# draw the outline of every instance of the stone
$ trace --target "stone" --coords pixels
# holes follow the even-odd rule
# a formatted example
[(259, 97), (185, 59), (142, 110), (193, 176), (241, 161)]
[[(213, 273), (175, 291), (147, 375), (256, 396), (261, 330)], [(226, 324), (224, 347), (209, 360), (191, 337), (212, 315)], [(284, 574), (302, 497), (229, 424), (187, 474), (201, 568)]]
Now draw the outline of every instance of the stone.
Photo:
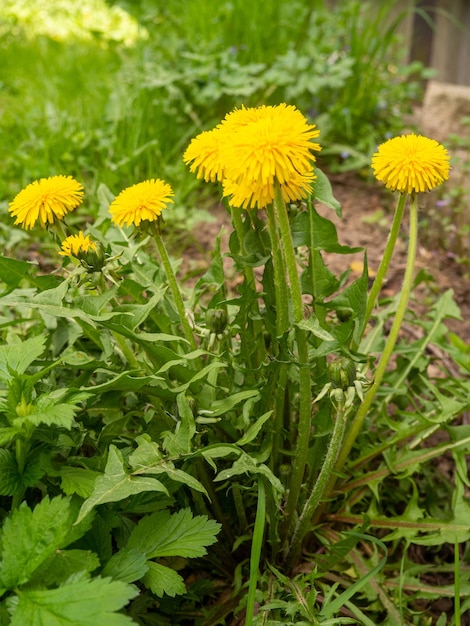
[(470, 86), (459, 85), (434, 81), (429, 81), (426, 89), (422, 111), (420, 126), (424, 135), (445, 144), (450, 134), (456, 134), (460, 136), (469, 136), (470, 142), (470, 124), (462, 125), (462, 118), (470, 116)]

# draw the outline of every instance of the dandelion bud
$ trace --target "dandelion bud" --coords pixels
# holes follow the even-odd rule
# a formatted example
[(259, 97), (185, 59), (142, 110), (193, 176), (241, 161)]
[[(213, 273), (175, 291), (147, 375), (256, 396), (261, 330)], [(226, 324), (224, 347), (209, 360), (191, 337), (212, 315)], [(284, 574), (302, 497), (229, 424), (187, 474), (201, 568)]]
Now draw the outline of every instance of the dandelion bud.
[(86, 250), (80, 249), (77, 253), (77, 258), (81, 261), (82, 265), (86, 268), (88, 272), (100, 272), (105, 264), (105, 254), (103, 246), (100, 242), (95, 242), (95, 247), (90, 247)]
[(328, 364), (328, 372), (331, 384), (336, 389), (340, 389), (346, 391), (349, 387), (353, 385), (356, 378), (356, 367), (354, 362), (350, 359), (346, 357), (339, 357)]
[(226, 311), (223, 309), (217, 308), (219, 309), (209, 309), (206, 313), (205, 319), (207, 328), (211, 332), (217, 334), (221, 334), (225, 329), (227, 325), (228, 319)]

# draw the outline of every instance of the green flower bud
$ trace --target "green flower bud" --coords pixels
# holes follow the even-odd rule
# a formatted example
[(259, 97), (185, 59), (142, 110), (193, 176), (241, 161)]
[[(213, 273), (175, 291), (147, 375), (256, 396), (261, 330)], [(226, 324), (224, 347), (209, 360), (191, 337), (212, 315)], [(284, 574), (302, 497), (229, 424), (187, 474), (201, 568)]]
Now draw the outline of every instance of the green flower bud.
[(99, 242), (95, 242), (96, 250), (91, 247), (86, 250), (78, 250), (77, 257), (88, 272), (92, 273), (95, 272), (100, 272), (106, 262), (104, 249), (103, 245)]
[(328, 364), (328, 372), (331, 384), (336, 389), (346, 390), (353, 385), (356, 378), (356, 365), (352, 360), (346, 357), (339, 357)]
[(227, 325), (228, 319), (226, 311), (223, 309), (217, 308), (219, 309), (209, 309), (206, 313), (205, 319), (206, 325), (210, 332), (217, 334), (222, 333), (225, 329)]

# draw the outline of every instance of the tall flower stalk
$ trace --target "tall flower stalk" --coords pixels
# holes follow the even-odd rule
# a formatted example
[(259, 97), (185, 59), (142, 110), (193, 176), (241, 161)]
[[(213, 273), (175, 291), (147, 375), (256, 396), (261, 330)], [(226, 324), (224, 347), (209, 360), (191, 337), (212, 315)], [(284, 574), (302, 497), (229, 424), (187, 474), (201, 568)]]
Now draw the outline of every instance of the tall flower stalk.
[[(392, 256), (407, 198), (410, 197), (409, 232), (407, 262), (397, 308), (389, 335), (374, 374), (374, 380), (356, 414), (348, 431), (336, 464), (337, 472), (342, 468), (367, 417), (373, 401), (380, 386), (394, 350), (407, 309), (414, 278), (414, 270), (416, 257), (418, 236), (418, 193), (432, 190), (448, 178), (450, 168), (448, 151), (435, 140), (413, 134), (393, 138), (380, 145), (377, 152), (372, 156), (372, 168), (377, 179), (385, 184), (386, 188), (401, 193), (383, 259), (369, 297), (365, 325), (371, 315)], [(330, 489), (335, 482), (333, 477), (330, 481)]]
[(170, 185), (160, 179), (151, 179), (134, 185), (123, 190), (114, 200), (111, 204), (109, 210), (112, 216), (112, 221), (119, 226), (133, 226), (138, 230), (152, 234), (162, 262), (185, 336), (192, 350), (197, 348), (195, 338), (187, 317), (183, 299), (165, 246), (160, 234), (159, 221), (162, 211), (169, 203), (173, 202), (172, 198), (174, 194)]

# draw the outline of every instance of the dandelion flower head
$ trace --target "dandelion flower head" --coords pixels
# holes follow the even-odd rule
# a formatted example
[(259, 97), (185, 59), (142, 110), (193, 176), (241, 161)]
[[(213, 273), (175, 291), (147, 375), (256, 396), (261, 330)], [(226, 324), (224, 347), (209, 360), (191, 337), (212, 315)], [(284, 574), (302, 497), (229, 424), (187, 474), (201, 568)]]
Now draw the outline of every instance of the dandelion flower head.
[(397, 190), (403, 193), (422, 192), (432, 190), (444, 181), (448, 179), (450, 170), (449, 155), (446, 149), (435, 140), (413, 134), (397, 136), (380, 145), (377, 152), (372, 156), (372, 167), (375, 177), (393, 191)]
[(263, 106), (256, 108), (241, 108), (228, 113), (224, 119), (214, 130), (203, 133), (193, 140), (184, 155), (185, 163), (191, 163), (190, 170), (198, 172), (198, 177), (210, 181), (218, 180), (224, 183), (224, 195), (231, 195), (230, 204), (247, 208), (262, 208), (274, 200), (274, 185), (279, 182), (284, 198), (290, 200), (301, 199), (311, 192), (314, 178), (313, 165), (315, 158), (312, 152), (321, 150), (320, 144), (312, 142), (321, 132), (313, 125), (309, 125), (305, 117), (294, 106), (283, 104), (275, 106)]
[(31, 229), (38, 220), (42, 227), (53, 223), (56, 219), (60, 220), (68, 213), (81, 204), (83, 197), (83, 186), (71, 176), (58, 175), (47, 178), (42, 178), (29, 184), (21, 191), (17, 195), (9, 205), (9, 213), (16, 218), (15, 225), (19, 224), (26, 229)]
[(91, 250), (97, 253), (97, 245), (91, 240), (89, 235), (85, 236), (81, 230), (78, 234), (67, 237), (62, 243), (59, 254), (63, 256), (67, 256), (79, 258), (81, 253), (85, 253)]
[(144, 221), (151, 222), (157, 220), (165, 206), (169, 203), (174, 202), (171, 198), (174, 194), (170, 185), (159, 179), (152, 179), (134, 185), (123, 190), (114, 200), (111, 204), (109, 209), (112, 216), (112, 221), (119, 226), (128, 226), (133, 225), (137, 227)]

